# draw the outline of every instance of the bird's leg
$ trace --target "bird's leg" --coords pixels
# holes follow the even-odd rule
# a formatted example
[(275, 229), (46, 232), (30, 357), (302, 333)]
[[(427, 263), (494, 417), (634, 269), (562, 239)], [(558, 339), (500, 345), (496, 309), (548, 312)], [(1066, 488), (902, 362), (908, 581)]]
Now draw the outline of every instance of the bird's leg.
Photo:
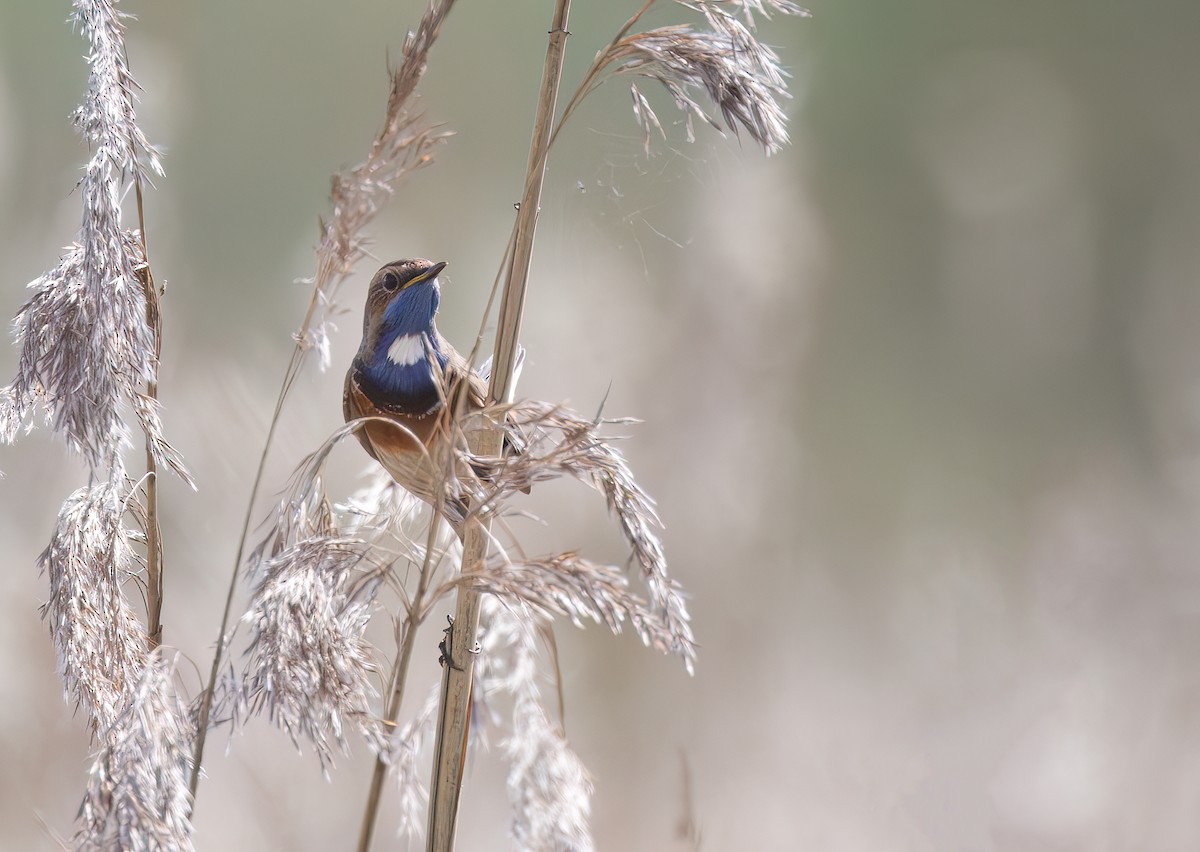
[[(463, 671), (463, 667), (454, 663), (452, 653), (452, 634), (454, 621), (453, 616), (447, 614), (448, 627), (443, 630), (444, 638), (438, 643), (439, 655), (439, 665), (443, 667), (448, 666), (457, 671)], [(481, 645), (477, 642), (473, 648), (468, 649), (468, 653), (475, 655), (481, 654)]]
[(453, 615), (447, 615), (448, 625), (443, 631), (443, 639), (438, 643), (439, 655), (439, 665), (445, 667), (448, 665), (456, 670), (462, 671), (462, 667), (454, 665), (451, 646), (452, 645)]

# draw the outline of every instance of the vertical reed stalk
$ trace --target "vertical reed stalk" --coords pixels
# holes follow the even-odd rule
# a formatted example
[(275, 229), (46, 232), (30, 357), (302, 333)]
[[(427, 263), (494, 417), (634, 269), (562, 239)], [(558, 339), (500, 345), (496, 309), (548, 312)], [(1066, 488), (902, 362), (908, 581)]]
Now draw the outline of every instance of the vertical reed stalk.
[[(442, 516), (436, 512), (432, 512), (424, 559), (416, 591), (409, 605), (400, 642), (400, 647), (391, 677), (388, 701), (385, 711), (384, 723), (388, 730), (389, 739), (395, 729), (401, 707), (416, 636), (422, 622), (425, 599), (436, 564), (432, 558), (441, 525)], [(372, 842), (384, 781), (387, 775), (389, 763), (382, 750), (377, 756), (360, 831), (357, 852), (367, 852)]]
[[(147, 636), (150, 649), (155, 649), (162, 644), (162, 612), (164, 596), (163, 579), (163, 555), (158, 510), (157, 467), (152, 440), (146, 435), (146, 531), (147, 585)], [(135, 189), (140, 238), (145, 267), (139, 276), (145, 292), (147, 324), (154, 337), (154, 375), (146, 381), (146, 396), (155, 404), (158, 399), (158, 384), (157, 373), (161, 359), (162, 324), (159, 294), (152, 275), (149, 258), (144, 211), (141, 174), (135, 172)]]
[[(489, 391), (490, 398), (497, 402), (511, 402), (515, 392), (515, 371), (519, 337), (538, 212), (567, 39), (570, 0), (555, 0), (529, 155), (525, 188), (517, 219), (516, 238), (509, 272), (502, 294)], [(427, 848), (430, 852), (452, 852), (469, 728), (469, 716), (482, 592), (465, 583), (459, 587), (441, 693), (430, 796)], [(465, 533), (461, 570), (463, 577), (479, 569), (487, 555), (490, 538), (489, 522), (476, 518)], [(492, 458), (501, 455), (504, 430), (498, 425), (477, 435), (470, 450)]]

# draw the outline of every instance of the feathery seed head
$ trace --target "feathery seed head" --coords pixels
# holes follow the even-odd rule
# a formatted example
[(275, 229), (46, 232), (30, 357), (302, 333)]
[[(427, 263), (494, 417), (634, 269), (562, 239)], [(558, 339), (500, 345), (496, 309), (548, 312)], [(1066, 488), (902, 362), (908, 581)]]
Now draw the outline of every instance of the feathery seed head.
[[(689, 25), (672, 25), (626, 35), (612, 44), (597, 62), (612, 72), (655, 80), (669, 92), (676, 106), (685, 116), (688, 142), (694, 141), (693, 118), (699, 118), (719, 131), (727, 129), (735, 134), (742, 128), (770, 154), (778, 153), (788, 142), (786, 119), (779, 100), (789, 97), (785, 73), (775, 52), (759, 40), (752, 30), (754, 11), (766, 15), (766, 7), (789, 14), (803, 14), (803, 10), (788, 1), (752, 0), (745, 2), (715, 3), (702, 1), (682, 4), (701, 12), (709, 27), (700, 29)], [(644, 95), (633, 85), (634, 115), (645, 132), (647, 153), (652, 130), (662, 135), (663, 127)], [(702, 92), (719, 109), (721, 122), (707, 113), (696, 96)], [(724, 6), (740, 7), (750, 26), (739, 22)]]

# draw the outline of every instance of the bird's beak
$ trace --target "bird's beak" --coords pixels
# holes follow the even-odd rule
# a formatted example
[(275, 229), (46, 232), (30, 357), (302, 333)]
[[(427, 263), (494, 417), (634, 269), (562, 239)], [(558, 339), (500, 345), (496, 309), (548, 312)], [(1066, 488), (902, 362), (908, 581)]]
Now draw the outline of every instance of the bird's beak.
[(447, 266), (447, 262), (437, 262), (430, 267), (417, 281), (429, 281), (437, 277), (443, 269)]

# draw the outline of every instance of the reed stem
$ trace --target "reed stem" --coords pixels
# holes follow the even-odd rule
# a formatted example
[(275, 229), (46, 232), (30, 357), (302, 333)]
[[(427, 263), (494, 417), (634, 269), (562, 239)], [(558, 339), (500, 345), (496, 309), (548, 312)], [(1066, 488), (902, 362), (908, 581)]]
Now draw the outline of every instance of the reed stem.
[[(163, 555), (158, 507), (158, 489), (157, 464), (151, 438), (147, 433), (145, 445), (146, 469), (146, 530), (147, 584), (147, 637), (150, 651), (162, 645), (162, 612), (164, 599), (163, 576)], [(146, 382), (146, 396), (156, 404), (158, 397), (158, 383), (157, 376), (162, 352), (162, 325), (159, 295), (150, 267), (145, 222), (141, 174), (135, 170), (134, 181), (140, 238), (145, 267), (140, 276), (146, 302), (146, 321), (154, 336), (154, 375)]]
[[(495, 402), (511, 402), (515, 393), (515, 372), (519, 337), (538, 212), (567, 39), (570, 0), (555, 0), (529, 155), (524, 192), (517, 218), (516, 237), (510, 265), (502, 296), (488, 397)], [(466, 582), (459, 587), (447, 663), (444, 669), (436, 735), (427, 838), (428, 852), (449, 852), (453, 849), (469, 728), (475, 652), (482, 594)], [(485, 519), (474, 519), (465, 532), (461, 572), (464, 577), (477, 570), (487, 555), (490, 539), (490, 523)], [(471, 451), (493, 458), (502, 454), (503, 428), (498, 424), (473, 436)]]
[[(391, 675), (388, 702), (385, 710), (384, 725), (391, 731), (395, 728), (400, 712), (416, 636), (423, 621), (425, 600), (436, 565), (433, 559), (442, 517), (438, 512), (432, 512), (424, 559), (416, 591), (408, 607), (407, 616), (404, 620), (399, 652)], [(382, 751), (376, 758), (359, 836), (357, 852), (368, 852), (372, 842), (382, 793), (383, 783), (387, 775), (389, 765)]]

